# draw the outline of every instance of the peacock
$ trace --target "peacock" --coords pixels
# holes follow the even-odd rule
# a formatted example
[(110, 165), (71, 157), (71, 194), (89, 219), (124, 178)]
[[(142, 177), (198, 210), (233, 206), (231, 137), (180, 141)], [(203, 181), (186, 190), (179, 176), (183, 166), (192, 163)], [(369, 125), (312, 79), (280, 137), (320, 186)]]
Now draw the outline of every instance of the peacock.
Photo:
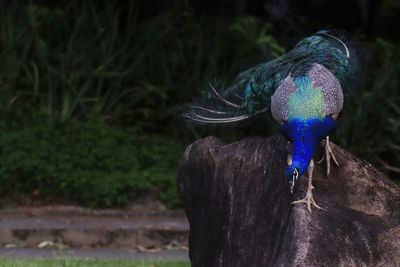
[(291, 192), (307, 169), (308, 179), (308, 187), (306, 195), (303, 199), (292, 202), (292, 204), (306, 203), (307, 208), (311, 213), (311, 205), (318, 209), (324, 209), (316, 203), (313, 197), (312, 173), (314, 166), (313, 156), (316, 145), (325, 139), (325, 151), (324, 155), (327, 165), (327, 176), (330, 172), (330, 159), (339, 165), (333, 153), (329, 143), (329, 136), (340, 124), (344, 101), (343, 88), (348, 88), (348, 81), (355, 72), (357, 64), (356, 54), (346, 34), (338, 31), (328, 30), (322, 30), (309, 37), (303, 39), (290, 51), (284, 55), (271, 61), (257, 65), (239, 74), (228, 88), (220, 90), (210, 83), (211, 89), (207, 96), (197, 103), (190, 106), (184, 117), (194, 122), (204, 124), (225, 125), (233, 124), (252, 119), (263, 113), (271, 114), (281, 134), (285, 136), (292, 148), (288, 152), (287, 167), (285, 173)]

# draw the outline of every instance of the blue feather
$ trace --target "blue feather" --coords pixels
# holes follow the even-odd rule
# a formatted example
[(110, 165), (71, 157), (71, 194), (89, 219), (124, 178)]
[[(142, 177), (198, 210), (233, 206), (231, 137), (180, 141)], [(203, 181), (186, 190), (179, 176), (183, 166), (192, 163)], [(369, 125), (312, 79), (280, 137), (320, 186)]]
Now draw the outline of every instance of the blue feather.
[(292, 176), (295, 167), (299, 169), (299, 176), (302, 175), (307, 168), (314, 152), (315, 146), (324, 138), (338, 127), (340, 122), (329, 116), (323, 119), (320, 118), (302, 119), (297, 118), (290, 120), (278, 128), (284, 136), (293, 143), (293, 150), (292, 165), (288, 166), (286, 172), (286, 176), (289, 180)]

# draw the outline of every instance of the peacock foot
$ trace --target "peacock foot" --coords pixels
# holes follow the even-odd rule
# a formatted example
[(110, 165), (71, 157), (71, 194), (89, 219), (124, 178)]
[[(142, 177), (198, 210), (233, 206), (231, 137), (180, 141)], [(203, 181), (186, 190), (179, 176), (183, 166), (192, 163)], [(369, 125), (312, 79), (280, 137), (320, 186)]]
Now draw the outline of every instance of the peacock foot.
[(330, 172), (330, 166), (331, 168), (330, 162), (331, 158), (333, 159), (334, 163), (338, 166), (340, 166), (334, 155), (329, 143), (329, 136), (326, 137), (325, 147), (325, 151), (321, 160), (316, 163), (318, 164), (322, 163), (324, 159), (326, 160), (327, 168), (326, 176), (329, 176)]
[(311, 208), (311, 205), (320, 210), (325, 210), (317, 204), (313, 198), (312, 190), (314, 189), (313, 185), (312, 184), (312, 175), (314, 164), (313, 160), (311, 160), (308, 169), (308, 175), (309, 179), (308, 182), (308, 187), (306, 196), (303, 199), (291, 202), (291, 204), (296, 204), (305, 203), (307, 206), (307, 208), (311, 214), (312, 211)]
[(291, 202), (291, 204), (296, 204), (305, 203), (307, 206), (307, 208), (311, 214), (312, 211), (311, 208), (311, 205), (320, 210), (325, 210), (317, 204), (313, 198), (312, 189), (313, 191), (314, 187), (309, 185), (306, 196), (303, 199)]

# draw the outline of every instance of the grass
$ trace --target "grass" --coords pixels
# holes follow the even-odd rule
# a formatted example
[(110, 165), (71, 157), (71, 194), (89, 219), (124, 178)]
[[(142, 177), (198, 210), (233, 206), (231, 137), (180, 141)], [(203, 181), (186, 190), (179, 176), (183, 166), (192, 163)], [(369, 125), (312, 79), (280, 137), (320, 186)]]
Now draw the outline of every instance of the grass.
[(104, 267), (108, 266), (131, 267), (181, 267), (190, 266), (190, 263), (188, 261), (184, 261), (166, 260), (168, 261), (136, 260), (127, 259), (119, 260), (111, 260), (89, 259), (62, 258), (46, 259), (18, 259), (0, 258), (0, 267), (62, 267)]

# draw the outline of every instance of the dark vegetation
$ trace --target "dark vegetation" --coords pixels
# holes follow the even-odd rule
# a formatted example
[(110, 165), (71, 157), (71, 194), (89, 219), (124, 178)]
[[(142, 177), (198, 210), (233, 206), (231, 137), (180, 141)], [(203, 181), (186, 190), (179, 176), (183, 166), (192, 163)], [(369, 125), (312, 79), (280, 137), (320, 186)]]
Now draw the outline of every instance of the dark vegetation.
[[(255, 1), (251, 4), (244, 1), (236, 1), (235, 8), (223, 11), (224, 0), (214, 9), (206, 0), (199, 5), (194, 1), (147, 1), (60, 1), (38, 1), (25, 3), (14, 1), (0, 1), (0, 88), (1, 92), (0, 125), (1, 134), (0, 195), (3, 199), (15, 196), (34, 196), (46, 201), (60, 200), (75, 202), (92, 207), (126, 206), (152, 187), (158, 187), (160, 200), (169, 207), (179, 207), (176, 191), (177, 164), (187, 144), (199, 137), (214, 134), (231, 141), (250, 135), (270, 135), (276, 133), (271, 120), (267, 118), (248, 127), (225, 128), (221, 129), (186, 126), (176, 118), (177, 112), (195, 97), (206, 91), (208, 82), (217, 77), (229, 81), (237, 73), (257, 63), (277, 57), (287, 51), (301, 38), (329, 24), (346, 28), (346, 16), (339, 21), (326, 21), (327, 17), (314, 15), (328, 7), (309, 1), (305, 8), (295, 1)], [(387, 172), (388, 166), (399, 167), (400, 157), (400, 47), (398, 36), (391, 33), (384, 23), (391, 24), (396, 22), (394, 14), (400, 14), (400, 3), (393, 1), (383, 1), (375, 11), (387, 16), (379, 24), (359, 7), (353, 10), (362, 17), (358, 25), (353, 16), (349, 28), (363, 44), (362, 64), (355, 96), (347, 98), (344, 123), (331, 140), (371, 162), (395, 179), (400, 175), (395, 171)], [(336, 8), (340, 3), (326, 2)]]

